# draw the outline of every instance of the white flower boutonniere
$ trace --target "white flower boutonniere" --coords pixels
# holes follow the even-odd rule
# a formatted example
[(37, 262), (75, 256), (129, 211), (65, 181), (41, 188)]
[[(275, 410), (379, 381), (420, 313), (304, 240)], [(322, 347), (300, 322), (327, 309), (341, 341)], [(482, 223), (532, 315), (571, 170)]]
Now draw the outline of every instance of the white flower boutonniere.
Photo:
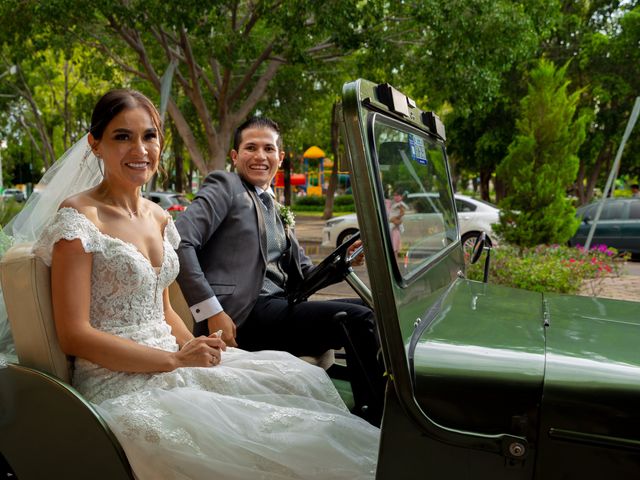
[(281, 218), (284, 227), (292, 230), (295, 226), (295, 217), (293, 212), (290, 207), (284, 205), (278, 204), (279, 214)]

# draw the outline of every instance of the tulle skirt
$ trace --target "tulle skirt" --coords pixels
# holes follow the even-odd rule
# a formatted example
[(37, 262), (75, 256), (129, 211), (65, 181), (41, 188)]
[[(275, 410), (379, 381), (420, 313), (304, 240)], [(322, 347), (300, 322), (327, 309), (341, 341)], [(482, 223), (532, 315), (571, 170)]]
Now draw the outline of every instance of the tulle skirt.
[(184, 368), (168, 373), (150, 376), (143, 389), (138, 382), (131, 383), (137, 388), (95, 405), (121, 442), (138, 479), (374, 479), (380, 430), (348, 412), (324, 370), (306, 363), (286, 353), (270, 351), (252, 353), (230, 348), (223, 356), (223, 365), (209, 368)]

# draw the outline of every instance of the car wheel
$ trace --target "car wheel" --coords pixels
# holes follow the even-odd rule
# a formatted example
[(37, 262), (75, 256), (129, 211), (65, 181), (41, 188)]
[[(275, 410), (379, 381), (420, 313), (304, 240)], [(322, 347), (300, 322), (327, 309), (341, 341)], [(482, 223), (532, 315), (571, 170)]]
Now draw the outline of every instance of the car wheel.
[(336, 243), (336, 247), (340, 246), (343, 243), (353, 236), (354, 234), (358, 233), (358, 229), (347, 229), (340, 233), (340, 234), (337, 239)]
[[(471, 259), (473, 252), (474, 245), (481, 232), (474, 231), (476, 232), (467, 232), (461, 237), (461, 241), (463, 249), (464, 254), (465, 262), (467, 262)], [(491, 239), (487, 235), (486, 240), (486, 246), (492, 247)]]

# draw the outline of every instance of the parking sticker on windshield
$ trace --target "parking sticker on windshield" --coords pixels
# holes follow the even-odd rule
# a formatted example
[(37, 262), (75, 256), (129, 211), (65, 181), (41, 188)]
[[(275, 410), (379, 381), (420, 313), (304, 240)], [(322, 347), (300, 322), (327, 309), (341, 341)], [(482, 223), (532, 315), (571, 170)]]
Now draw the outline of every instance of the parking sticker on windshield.
[(412, 134), (408, 134), (409, 144), (412, 158), (417, 162), (422, 165), (426, 165), (428, 160), (425, 148), (424, 141), (421, 137)]

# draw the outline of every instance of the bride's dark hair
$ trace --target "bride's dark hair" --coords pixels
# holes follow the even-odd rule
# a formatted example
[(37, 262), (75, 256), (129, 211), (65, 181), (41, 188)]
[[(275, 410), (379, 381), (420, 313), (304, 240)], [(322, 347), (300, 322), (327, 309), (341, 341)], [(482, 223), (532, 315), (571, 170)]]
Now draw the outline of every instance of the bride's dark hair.
[(125, 109), (135, 108), (140, 107), (146, 110), (150, 116), (157, 130), (161, 151), (164, 145), (164, 133), (160, 116), (156, 108), (150, 100), (143, 94), (137, 90), (129, 89), (115, 89), (106, 93), (97, 103), (92, 114), (90, 132), (96, 140), (101, 140), (105, 129), (112, 119)]

